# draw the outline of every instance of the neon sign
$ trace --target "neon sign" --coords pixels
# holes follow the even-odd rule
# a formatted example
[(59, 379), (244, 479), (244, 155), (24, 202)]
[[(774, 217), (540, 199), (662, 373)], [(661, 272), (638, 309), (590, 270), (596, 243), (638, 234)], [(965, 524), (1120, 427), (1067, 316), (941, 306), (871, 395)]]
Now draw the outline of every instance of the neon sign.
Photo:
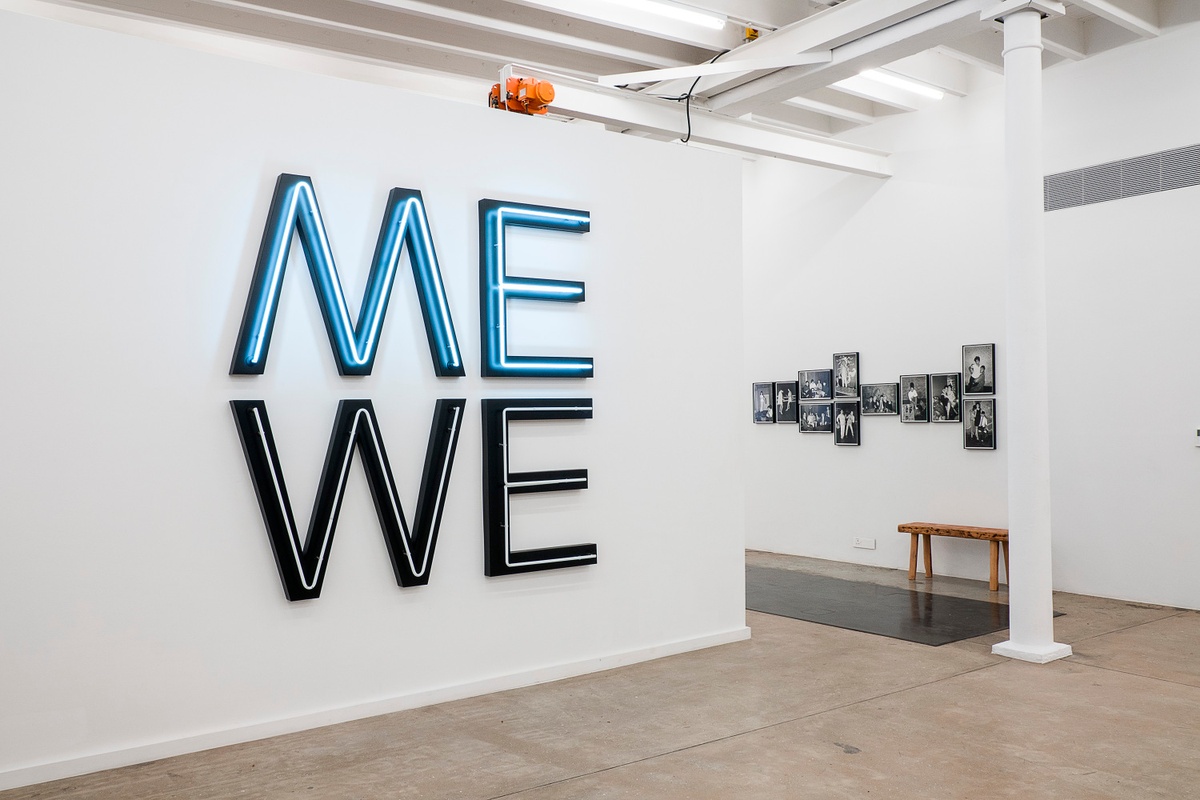
[(461, 376), (465, 373), (424, 205), (420, 191), (396, 188), (389, 194), (357, 324), (352, 322), (311, 178), (283, 173), (278, 178), (231, 367), (231, 374), (263, 374), (293, 235), (298, 233), (340, 375), (370, 375), (402, 250), (407, 245), (435, 372), (439, 376)]
[(583, 302), (586, 287), (582, 282), (508, 276), (506, 271), (507, 251), (507, 231), (510, 226), (584, 233), (590, 230), (590, 217), (586, 212), (481, 199), (479, 205), (480, 229), (480, 302), (482, 373), (483, 377), (593, 377), (593, 361), (589, 358), (577, 358), (509, 355), (507, 347), (508, 314), (507, 302), (510, 298), (562, 302)]
[[(338, 406), (306, 536), (300, 536), (264, 400), (232, 400), (231, 408), (285, 594), (291, 601), (319, 598), (350, 470), (356, 451), (362, 462), (397, 583), (402, 587), (426, 585), (429, 579), (467, 400), (436, 399), (413, 524), (406, 519), (371, 400), (343, 399)], [(420, 191), (396, 188), (389, 194), (357, 321), (352, 320), (311, 178), (283, 173), (277, 180), (230, 369), (232, 375), (263, 375), (293, 238), (300, 242), (340, 375), (370, 376), (402, 252), (407, 246), (435, 376), (460, 378), (465, 372), (425, 206)], [(588, 212), (483, 199), (480, 203), (480, 324), (483, 377), (584, 378), (593, 376), (593, 359), (508, 354), (508, 302), (511, 298), (581, 303), (586, 292), (583, 282), (509, 276), (505, 267), (509, 228), (533, 228), (577, 234), (591, 229)], [(482, 399), (484, 460), (482, 496), (486, 575), (490, 577), (597, 563), (597, 546), (591, 543), (513, 551), (509, 500), (512, 494), (587, 489), (586, 469), (515, 473), (508, 470), (508, 424), (516, 420), (591, 419), (592, 399), (524, 399)]]

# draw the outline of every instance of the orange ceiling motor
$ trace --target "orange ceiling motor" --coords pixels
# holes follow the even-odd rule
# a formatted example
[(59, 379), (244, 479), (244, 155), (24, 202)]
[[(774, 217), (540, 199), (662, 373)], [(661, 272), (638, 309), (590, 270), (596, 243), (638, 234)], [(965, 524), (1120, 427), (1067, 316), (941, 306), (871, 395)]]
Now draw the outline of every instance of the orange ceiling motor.
[(531, 78), (520, 78), (512, 76), (506, 79), (506, 92), (502, 103), (500, 95), (500, 83), (494, 84), (489, 95), (489, 107), (500, 108), (515, 112), (534, 115), (543, 115), (547, 113), (547, 107), (555, 98), (554, 86), (548, 81)]

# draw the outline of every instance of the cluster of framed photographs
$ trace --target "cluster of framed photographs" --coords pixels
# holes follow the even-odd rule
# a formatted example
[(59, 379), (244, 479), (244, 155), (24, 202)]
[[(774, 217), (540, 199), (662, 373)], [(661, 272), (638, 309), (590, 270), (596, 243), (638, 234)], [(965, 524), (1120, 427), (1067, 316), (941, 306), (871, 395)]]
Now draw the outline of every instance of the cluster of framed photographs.
[(832, 433), (835, 446), (857, 446), (861, 444), (861, 419), (866, 416), (898, 416), (902, 423), (946, 423), (963, 425), (963, 448), (970, 450), (996, 450), (995, 344), (974, 344), (962, 346), (962, 372), (902, 375), (897, 383), (859, 384), (860, 361), (858, 352), (834, 353), (832, 369), (800, 370), (796, 381), (753, 383), (755, 423), (798, 423), (800, 433)]
[(975, 344), (962, 346), (963, 376), (966, 382), (963, 388), (963, 436), (964, 448), (971, 450), (996, 450), (995, 351), (995, 344)]

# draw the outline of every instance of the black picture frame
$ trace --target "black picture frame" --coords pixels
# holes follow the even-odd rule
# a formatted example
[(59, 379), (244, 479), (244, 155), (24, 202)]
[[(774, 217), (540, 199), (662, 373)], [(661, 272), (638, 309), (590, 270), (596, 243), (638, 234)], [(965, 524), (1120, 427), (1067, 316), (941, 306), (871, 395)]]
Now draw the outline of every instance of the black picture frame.
[(829, 369), (818, 369), (816, 370), (802, 370), (798, 372), (798, 381), (801, 401), (816, 400), (828, 400), (832, 399), (833, 370)]
[(861, 406), (859, 400), (850, 400), (846, 401), (833, 401), (833, 425), (834, 445), (839, 446), (859, 446), (861, 442)]
[(757, 424), (774, 424), (773, 382), (756, 382), (752, 384), (753, 421)]
[(794, 424), (799, 420), (798, 411), (799, 405), (798, 382), (794, 381), (774, 382), (773, 395), (775, 403), (774, 415), (776, 423), (781, 424), (787, 423)]
[(995, 394), (995, 343), (962, 345), (962, 376), (965, 382), (962, 389), (962, 396), (989, 396)]
[(929, 423), (929, 374), (924, 374), (900, 375), (901, 409), (900, 420), (903, 423)]
[(859, 375), (860, 361), (858, 352), (845, 352), (833, 354), (833, 382), (834, 398), (857, 398), (859, 394)]
[(963, 440), (963, 447), (967, 450), (996, 450), (996, 398), (978, 398), (969, 396), (964, 401)]
[(800, 433), (814, 433), (831, 434), (833, 430), (833, 411), (831, 402), (809, 402), (801, 404), (799, 423)]
[(861, 412), (863, 416), (884, 416), (899, 415), (900, 411), (899, 392), (899, 383), (881, 383), (877, 384), (863, 384), (860, 388)]
[(962, 424), (962, 397), (961, 393), (962, 381), (961, 372), (930, 374), (929, 395), (929, 410), (930, 422), (946, 424)]

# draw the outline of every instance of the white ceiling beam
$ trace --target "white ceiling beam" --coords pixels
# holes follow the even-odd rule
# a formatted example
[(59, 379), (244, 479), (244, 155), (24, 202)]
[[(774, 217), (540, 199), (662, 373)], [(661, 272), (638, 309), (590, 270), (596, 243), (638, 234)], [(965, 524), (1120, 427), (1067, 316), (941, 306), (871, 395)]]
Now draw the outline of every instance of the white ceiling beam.
[(1088, 49), (1086, 33), (1084, 23), (1076, 17), (1068, 16), (1060, 16), (1044, 20), (1042, 26), (1042, 38), (1045, 49), (1070, 60), (1081, 60), (1087, 57)]
[[(502, 63), (512, 60), (512, 54), (504, 49), (505, 32), (499, 31), (490, 37), (480, 35), (478, 44), (453, 44), (421, 35), (410, 16), (406, 24), (397, 26), (403, 33), (385, 29), (382, 25), (368, 24), (368, 20), (344, 20), (328, 17), (326, 13), (348, 11), (350, 4), (333, 4), (318, 0), (311, 5), (296, 2), (295, 9), (270, 7), (246, 0), (195, 0), (183, 6), (198, 12), (205, 7), (234, 10), (243, 12), (227, 19), (249, 30), (283, 31), (280, 21), (302, 26), (308, 31), (295, 30), (303, 37), (315, 31), (320, 39), (325, 40), (325, 32), (340, 33), (424, 49), (448, 56)], [(528, 44), (531, 63), (549, 65), (559, 60), (556, 51), (565, 47), (546, 40), (534, 41), (524, 36), (517, 36)], [(164, 9), (180, 5), (176, 0), (108, 0), (113, 4), (151, 6)], [(440, 27), (439, 19), (429, 18), (424, 24), (434, 28)], [(395, 3), (404, 2), (414, 6), (428, 4), (398, 0), (391, 0)], [(296, 37), (287, 40), (307, 44), (304, 38)]]
[(529, 6), (552, 11), (567, 17), (595, 22), (614, 28), (651, 34), (666, 39), (715, 51), (735, 48), (742, 43), (742, 29), (736, 25), (727, 25), (720, 31), (667, 18), (633, 8), (620, 6), (598, 0), (505, 0), (509, 4)]
[(954, 40), (936, 48), (941, 52), (949, 56), (960, 60), (969, 65), (973, 65), (994, 73), (1003, 74), (1002, 37), (997, 31), (984, 30)]
[[(478, 49), (453, 41), (465, 38), (451, 26), (394, 10), (347, 2), (334, 4), (321, 0), (288, 0), (280, 10), (241, 0), (199, 0), (182, 4), (175, 0), (93, 0), (86, 5), (115, 14), (155, 20), (168, 25), (194, 26), (239, 37), (252, 37), (325, 52), (338, 53), (351, 58), (419, 68), (438, 73), (468, 75), (494, 81), (500, 67), (513, 60), (513, 50), (519, 48), (525, 60), (546, 69), (570, 69), (573, 63), (581, 76), (609, 70), (596, 68), (630, 63), (598, 55), (578, 54), (579, 61), (564, 64), (564, 58), (577, 54), (575, 50), (542, 42), (518, 43), (514, 38), (499, 34), (476, 37), (490, 49)], [(317, 15), (337, 12), (346, 19), (329, 19)]]
[(919, 53), (885, 64), (883, 69), (934, 87), (948, 94), (960, 97), (967, 95), (969, 88), (969, 77), (967, 65), (962, 61), (932, 50), (926, 50)]
[[(619, 28), (608, 31), (603, 41), (593, 36), (569, 33), (570, 27), (544, 12), (517, 7), (502, 16), (484, 15), (453, 7), (452, 3), (436, 3), (419, 0), (372, 0), (362, 5), (380, 6), (449, 25), (475, 30), (480, 34), (480, 51), (488, 51), (488, 38), (500, 34), (529, 42), (552, 45), (638, 64), (666, 68), (688, 63), (682, 52), (668, 54), (671, 49), (682, 51), (686, 48), (666, 46), (653, 53), (644, 46), (654, 40), (644, 35), (633, 35)], [(335, 3), (321, 2), (320, 7), (325, 10), (324, 17), (332, 18), (335, 13), (347, 15), (357, 3)], [(260, 8), (256, 2), (247, 4)]]
[(226, 57), (232, 56), (257, 63), (397, 88), (417, 94), (467, 103), (481, 103), (490, 82), (448, 74), (436, 74), (424, 64), (398, 68), (396, 62), (364, 53), (349, 55), (337, 49), (297, 46), (291, 42), (257, 35), (233, 35), (219, 27), (191, 22), (185, 24), (152, 16), (144, 11), (138, 14), (90, 5), (73, 5), (47, 0), (0, 0), (0, 7), (46, 18), (119, 33)]
[(916, 111), (923, 106), (935, 101), (921, 98), (911, 92), (875, 81), (863, 76), (853, 76), (833, 84), (830, 88), (904, 112)]
[(847, 131), (852, 131), (864, 126), (841, 120), (835, 119), (830, 116), (822, 116), (825, 125), (829, 127), (828, 131), (818, 131), (802, 126), (794, 125), (791, 119), (792, 114), (808, 114), (804, 109), (781, 106), (772, 106), (762, 114), (750, 114), (749, 119), (768, 125), (782, 126), (791, 130), (803, 131), (807, 133), (816, 133), (820, 136), (836, 136)]
[(752, 71), (773, 69), (804, 64), (824, 63), (831, 60), (833, 54), (829, 51), (796, 54), (780, 59), (750, 59), (733, 62), (710, 62), (696, 65), (621, 73), (599, 76), (596, 82), (606, 86), (616, 86), (669, 80), (679, 78), (691, 78), (714, 75), (741, 73)]
[(788, 99), (782, 104), (764, 109), (762, 113), (768, 116), (773, 115), (778, 108), (795, 107), (805, 109), (858, 125), (867, 125), (877, 121), (878, 117), (875, 107), (872, 101), (831, 89), (821, 89)]
[(1161, 33), (1157, 0), (1070, 0), (1071, 4), (1078, 7), (1136, 34), (1141, 37), (1156, 37)]
[(831, 117), (801, 108), (784, 105), (779, 105), (769, 110), (769, 114), (761, 115), (752, 115), (751, 121), (774, 126), (783, 126), (789, 129), (798, 130), (809, 134), (827, 137), (833, 135), (835, 131)]
[[(490, 78), (506, 60), (500, 53), (485, 53), (432, 41), (420, 37), (385, 32), (357, 25), (318, 20), (302, 14), (281, 12), (265, 13), (266, 9), (236, 0), (217, 0), (180, 3), (176, 0), (105, 0), (98, 2), (80, 1), (93, 8), (120, 16), (151, 20), (169, 26), (192, 26), (228, 36), (253, 38), (370, 61), (385, 62), (434, 71), (461, 74), (478, 74), (485, 68)], [(50, 0), (60, 4), (64, 0)]]
[(686, 0), (686, 5), (725, 16), (736, 21), (748, 23), (756, 27), (764, 27), (770, 30), (778, 29), (815, 13), (815, 9), (808, 4), (789, 0)]
[(864, 70), (881, 66), (940, 44), (946, 39), (980, 27), (979, 13), (992, 0), (954, 0), (935, 9), (834, 49), (832, 61), (827, 64), (787, 68), (708, 98), (708, 107), (731, 116), (752, 113), (762, 108), (816, 88), (855, 76)]
[[(731, 62), (747, 59), (767, 58), (817, 50), (835, 49), (847, 43), (882, 30), (929, 10), (946, 4), (948, 0), (852, 0), (820, 12), (740, 46), (721, 57), (721, 61)], [(738, 78), (701, 78), (695, 90), (698, 95), (711, 96), (744, 82)], [(689, 90), (691, 83), (670, 82), (652, 87), (647, 93), (666, 95), (681, 94)]]
[[(791, 133), (745, 120), (733, 119), (692, 108), (691, 139), (699, 143), (759, 155), (764, 155), (850, 173), (882, 178), (891, 176), (887, 153), (820, 137)], [(556, 83), (556, 99), (549, 109), (553, 113), (679, 138), (687, 131), (683, 107), (678, 103), (655, 99), (627, 92), (567, 81)]]

